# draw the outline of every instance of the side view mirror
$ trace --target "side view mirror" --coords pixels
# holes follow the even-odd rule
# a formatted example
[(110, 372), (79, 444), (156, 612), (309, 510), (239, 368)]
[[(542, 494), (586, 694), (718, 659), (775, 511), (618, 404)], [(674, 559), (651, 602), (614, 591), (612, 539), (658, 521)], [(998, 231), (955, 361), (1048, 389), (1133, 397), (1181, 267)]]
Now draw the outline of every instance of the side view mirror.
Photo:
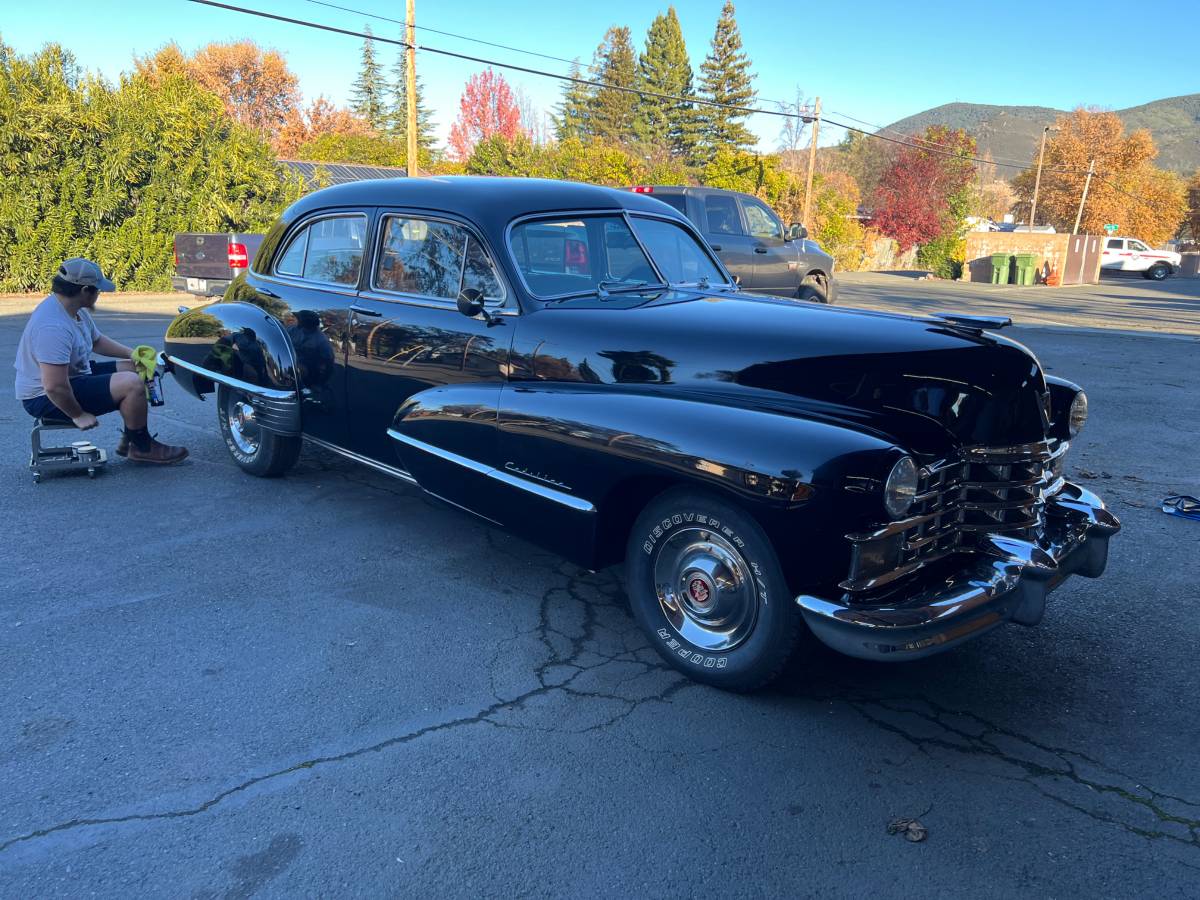
[(789, 226), (787, 236), (788, 240), (802, 240), (808, 238), (808, 233), (807, 229), (803, 224), (797, 223), (793, 223)]
[(489, 313), (485, 307), (485, 298), (482, 292), (474, 288), (464, 288), (457, 299), (457, 307), (460, 313), (469, 318), (482, 318), (489, 327), (500, 324), (501, 319)]

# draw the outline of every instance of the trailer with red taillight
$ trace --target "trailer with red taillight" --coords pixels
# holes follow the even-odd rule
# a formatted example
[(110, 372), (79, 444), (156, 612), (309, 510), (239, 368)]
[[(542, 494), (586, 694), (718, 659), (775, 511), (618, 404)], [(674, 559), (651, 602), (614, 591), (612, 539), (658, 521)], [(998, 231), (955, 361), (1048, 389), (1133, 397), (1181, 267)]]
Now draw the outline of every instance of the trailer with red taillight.
[(174, 240), (175, 273), (172, 279), (173, 289), (201, 296), (221, 296), (234, 278), (247, 271), (263, 239), (262, 234), (232, 233), (178, 233)]

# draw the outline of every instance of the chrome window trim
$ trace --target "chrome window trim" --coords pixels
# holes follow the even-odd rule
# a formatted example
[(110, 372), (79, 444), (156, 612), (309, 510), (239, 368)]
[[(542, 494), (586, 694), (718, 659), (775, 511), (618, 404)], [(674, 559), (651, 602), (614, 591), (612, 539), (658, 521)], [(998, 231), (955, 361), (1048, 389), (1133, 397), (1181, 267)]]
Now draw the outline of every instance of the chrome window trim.
[(258, 395), (269, 399), (280, 400), (298, 399), (298, 392), (294, 390), (288, 391), (258, 386), (233, 377), (213, 372), (202, 367), (167, 354), (166, 359), (173, 365), (216, 382), (252, 395)]
[[(347, 284), (340, 282), (332, 282), (279, 273), (275, 270), (278, 262), (291, 246), (301, 230), (307, 231), (313, 224), (326, 219), (345, 218), (362, 218), (366, 224), (364, 234), (369, 233), (370, 217), (364, 210), (351, 210), (341, 211), (321, 211), (302, 219), (293, 226), (295, 230), (280, 253), (272, 261), (269, 275), (258, 275), (280, 283), (293, 284), (300, 286), (313, 285), (323, 289), (335, 288), (337, 292), (354, 296), (362, 279), (362, 263), (353, 286), (354, 290), (346, 292)], [(306, 237), (305, 257), (302, 263), (301, 272), (307, 263), (308, 249)], [(364, 264), (369, 258), (369, 247), (364, 247), (363, 260)]]
[[(497, 263), (497, 257), (475, 227), (457, 219), (424, 212), (382, 207), (379, 211), (372, 238), (372, 262), (363, 295), (385, 302), (395, 302), (418, 306), (453, 309), (457, 311), (457, 300), (421, 294), (392, 291), (377, 286), (376, 279), (378, 264), (381, 258), (385, 224), (389, 218), (409, 218), (446, 224), (462, 229), (479, 243), (491, 263), (498, 282), (505, 295), (498, 300), (494, 299), (484, 304), (489, 311), (494, 310), (496, 314), (517, 315), (519, 310), (514, 311), (509, 303), (510, 289), (500, 267)], [(460, 271), (459, 285), (461, 290), (466, 258), (464, 249), (463, 267)]]
[(592, 514), (596, 511), (593, 504), (583, 499), (559, 490), (521, 478), (486, 464), (435, 446), (390, 428), (387, 433), (391, 438), (407, 445), (503, 483), (568, 507), (576, 511)]
[(406, 471), (397, 467), (391, 466), (315, 437), (305, 434), (304, 439), (314, 444), (351, 460), (365, 465), (410, 484), (419, 486), (415, 478)]

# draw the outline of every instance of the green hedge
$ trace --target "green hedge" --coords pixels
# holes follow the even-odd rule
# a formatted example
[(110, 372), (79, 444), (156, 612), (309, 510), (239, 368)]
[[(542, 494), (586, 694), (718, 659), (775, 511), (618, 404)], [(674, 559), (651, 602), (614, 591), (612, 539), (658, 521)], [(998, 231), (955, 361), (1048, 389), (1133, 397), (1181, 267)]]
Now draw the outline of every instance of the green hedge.
[(123, 77), (116, 86), (80, 72), (71, 55), (55, 44), (25, 58), (0, 45), (0, 291), (47, 290), (50, 277), (64, 258), (78, 255), (95, 259), (121, 290), (167, 290), (173, 268), (173, 235), (185, 231), (262, 231), (302, 190), (302, 182), (279, 167), (267, 143), (258, 134), (229, 120), (219, 100), (183, 75)]

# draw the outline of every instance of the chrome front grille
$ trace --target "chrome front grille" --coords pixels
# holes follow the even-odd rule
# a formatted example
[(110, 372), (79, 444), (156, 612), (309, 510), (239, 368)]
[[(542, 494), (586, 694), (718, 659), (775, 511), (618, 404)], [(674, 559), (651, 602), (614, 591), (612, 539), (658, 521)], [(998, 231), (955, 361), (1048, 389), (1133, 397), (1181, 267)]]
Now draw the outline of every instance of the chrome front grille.
[(1062, 465), (1069, 443), (1045, 441), (1036, 444), (998, 448), (966, 447), (960, 456), (923, 467), (917, 497), (908, 517), (865, 532), (847, 535), (853, 548), (850, 575), (840, 586), (846, 591), (864, 591), (884, 586), (952, 553), (975, 551), (980, 534), (1026, 535), (1043, 525), (1045, 499), (1062, 488)]

